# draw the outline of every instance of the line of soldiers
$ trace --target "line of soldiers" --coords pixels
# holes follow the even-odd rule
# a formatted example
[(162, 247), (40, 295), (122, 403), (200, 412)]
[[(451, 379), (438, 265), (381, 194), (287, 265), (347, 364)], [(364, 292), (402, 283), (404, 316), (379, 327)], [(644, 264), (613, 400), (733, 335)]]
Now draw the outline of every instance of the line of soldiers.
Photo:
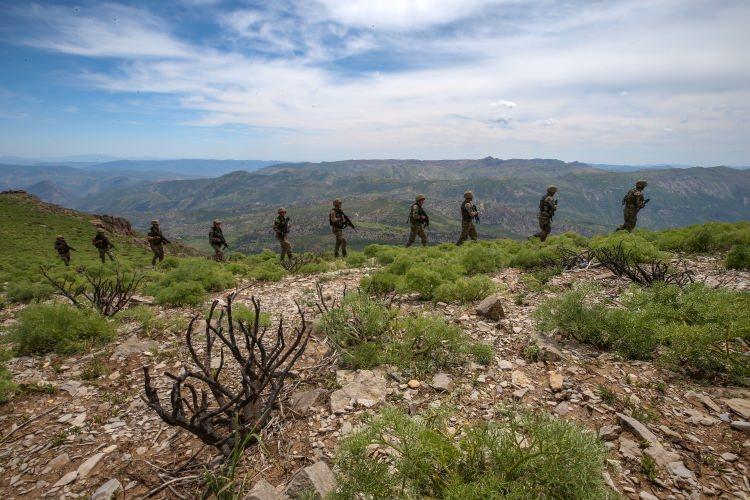
[[(637, 223), (637, 214), (650, 200), (644, 198), (643, 192), (647, 185), (646, 180), (638, 180), (623, 198), (624, 223), (616, 229), (633, 232)], [(347, 257), (347, 242), (344, 231), (348, 227), (357, 230), (351, 219), (342, 211), (342, 200), (335, 199), (329, 215), (329, 223), (335, 238), (334, 257)], [(430, 225), (429, 217), (424, 208), (426, 197), (419, 193), (410, 208), (408, 218), (410, 233), (405, 247), (410, 247), (419, 236), (422, 246), (427, 246), (428, 237), (425, 231)], [(460, 209), (462, 223), (460, 235), (455, 245), (459, 246), (469, 239), (475, 242), (478, 238), (476, 225), (480, 223), (480, 212), (475, 204), (472, 191), (466, 191)], [(537, 238), (544, 242), (551, 232), (552, 221), (558, 206), (556, 195), (559, 189), (555, 186), (549, 186), (539, 203), (538, 221), (540, 230), (529, 238)], [(292, 246), (288, 239), (290, 228), (290, 219), (285, 208), (280, 207), (273, 223), (273, 230), (280, 245), (280, 258), (282, 262), (286, 258), (292, 260)], [(152, 267), (164, 260), (164, 244), (171, 242), (162, 235), (158, 220), (152, 220), (147, 239), (153, 254)], [(214, 260), (224, 261), (223, 250), (229, 248), (221, 228), (222, 221), (215, 219), (209, 232), (209, 243), (214, 251)], [(103, 264), (108, 256), (112, 262), (114, 258), (111, 251), (114, 247), (105, 234), (103, 227), (99, 227), (92, 243), (98, 251)], [(76, 250), (65, 242), (64, 236), (58, 236), (55, 243), (55, 250), (67, 267), (71, 261), (70, 251)]]
[[(164, 249), (164, 244), (171, 243), (162, 233), (157, 220), (152, 220), (150, 228), (147, 234), (147, 240), (153, 254), (152, 261), (152, 266), (156, 266), (157, 262), (163, 261), (165, 256)], [(112, 251), (116, 247), (109, 239), (106, 234), (104, 227), (98, 225), (92, 244), (97, 250), (102, 263), (106, 263), (106, 259), (108, 256), (111, 262), (115, 261)], [(54, 247), (59, 257), (64, 262), (65, 266), (69, 266), (71, 259), (71, 251), (78, 251), (68, 244), (63, 235), (57, 235)]]

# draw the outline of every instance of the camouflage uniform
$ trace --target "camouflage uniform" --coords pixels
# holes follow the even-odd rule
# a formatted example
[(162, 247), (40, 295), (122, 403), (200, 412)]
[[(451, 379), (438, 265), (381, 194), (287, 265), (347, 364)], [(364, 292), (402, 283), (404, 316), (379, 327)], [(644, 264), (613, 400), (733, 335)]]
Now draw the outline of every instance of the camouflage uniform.
[(97, 249), (102, 263), (105, 263), (106, 259), (105, 258), (107, 255), (110, 259), (110, 261), (115, 261), (110, 249), (115, 247), (108, 239), (104, 232), (101, 228), (97, 233), (92, 242), (92, 243)]
[(422, 246), (427, 246), (427, 238), (424, 229), (429, 223), (429, 219), (422, 206), (422, 204), (426, 198), (422, 195), (419, 195), (411, 206), (409, 216), (409, 221), (411, 226), (410, 233), (406, 246), (409, 247), (413, 244), (417, 236), (419, 236), (421, 240)]
[(221, 227), (220, 228), (221, 221), (217, 220), (213, 220), (213, 225), (209, 233), (209, 242), (211, 246), (214, 250), (214, 260), (219, 261), (224, 261), (224, 256), (221, 248), (227, 246)]
[(281, 207), (278, 211), (278, 215), (275, 220), (273, 226), (276, 238), (280, 244), (280, 259), (283, 261), (286, 255), (290, 261), (292, 258), (292, 247), (287, 238), (289, 231), (289, 217), (286, 217), (286, 210)]
[(152, 266), (155, 266), (157, 261), (162, 262), (164, 258), (164, 247), (165, 239), (159, 227), (158, 221), (152, 221), (150, 229), (146, 236), (153, 254), (152, 261)]
[(540, 200), (538, 219), (540, 231), (534, 235), (544, 242), (549, 234), (551, 233), (551, 222), (557, 208), (557, 202), (554, 197), (554, 195), (557, 191), (556, 186), (550, 186), (547, 191), (546, 195)]
[(339, 257), (339, 250), (341, 250), (342, 257), (347, 257), (347, 252), (346, 247), (348, 242), (344, 236), (344, 230), (347, 226), (345, 214), (341, 208), (341, 201), (337, 199), (338, 200), (334, 200), (334, 207), (329, 214), (329, 222), (332, 228), (332, 232), (335, 237), (335, 245), (334, 256)]
[(63, 236), (57, 236), (55, 243), (55, 249), (60, 259), (64, 262), (65, 266), (69, 266), (71, 258), (70, 250), (71, 252), (72, 248), (67, 243)]
[(636, 181), (636, 187), (632, 188), (625, 196), (622, 201), (624, 208), (623, 212), (624, 216), (624, 223), (616, 231), (625, 230), (631, 232), (635, 229), (637, 222), (637, 213), (645, 206), (645, 202), (643, 194), (643, 189), (647, 186), (647, 182), (643, 180)]
[(472, 202), (473, 198), (473, 193), (469, 191), (464, 194), (464, 199), (461, 203), (462, 227), (461, 235), (455, 245), (461, 245), (469, 238), (476, 242), (478, 236), (474, 221), (478, 215), (478, 212), (475, 206)]

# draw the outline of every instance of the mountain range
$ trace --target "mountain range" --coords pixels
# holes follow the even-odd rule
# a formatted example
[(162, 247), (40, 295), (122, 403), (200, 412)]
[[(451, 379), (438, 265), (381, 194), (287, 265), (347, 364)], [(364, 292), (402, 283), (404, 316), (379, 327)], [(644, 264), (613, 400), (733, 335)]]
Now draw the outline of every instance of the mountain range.
[(355, 247), (375, 242), (397, 243), (405, 239), (407, 211), (416, 194), (423, 193), (428, 197), (425, 207), (431, 217), (430, 237), (432, 241), (450, 241), (455, 238), (459, 225), (459, 204), (465, 189), (472, 189), (482, 212), (480, 235), (523, 237), (535, 231), (538, 201), (549, 183), (559, 186), (560, 208), (554, 222), (554, 231), (574, 230), (586, 234), (610, 231), (622, 221), (621, 199), (637, 178), (648, 178), (647, 196), (652, 200), (640, 216), (640, 227), (656, 229), (715, 220), (736, 221), (750, 218), (750, 171), (722, 167), (666, 168), (619, 172), (607, 171), (585, 163), (545, 159), (500, 159), (489, 157), (478, 160), (351, 160), (334, 162), (274, 164), (251, 172), (239, 171), (213, 178), (168, 179), (109, 189), (83, 195), (70, 202), (72, 207), (83, 210), (125, 216), (141, 227), (153, 218), (159, 218), (166, 232), (188, 243), (204, 247), (210, 220), (223, 218), (225, 233), (233, 248), (249, 252), (276, 246), (270, 226), (278, 206), (286, 206), (292, 219), (292, 238), (298, 250), (322, 250), (328, 248), (331, 237), (326, 216), (333, 198), (343, 198), (345, 211), (354, 219), (359, 231), (350, 235), (350, 241)]

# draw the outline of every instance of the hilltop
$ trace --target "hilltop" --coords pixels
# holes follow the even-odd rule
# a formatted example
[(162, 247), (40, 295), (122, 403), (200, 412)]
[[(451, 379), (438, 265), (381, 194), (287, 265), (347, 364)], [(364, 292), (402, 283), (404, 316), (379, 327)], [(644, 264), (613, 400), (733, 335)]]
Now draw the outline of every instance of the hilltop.
[[(534, 492), (562, 498), (748, 496), (750, 489), (745, 480), (750, 449), (750, 221), (585, 238), (569, 232), (542, 243), (501, 239), (423, 249), (374, 244), (342, 261), (323, 256), (299, 255), (301, 265), (282, 268), (273, 254), (231, 255), (228, 263), (174, 255), (148, 274), (128, 308), (109, 318), (85, 307), (76, 309), (60, 296), (39, 295), (40, 304), (22, 304), (5, 290), (0, 339), (6, 351), (0, 373), (1, 493), (20, 496), (73, 495), (109, 498), (123, 488), (127, 497), (177, 498), (210, 495), (244, 498), (249, 492), (275, 499), (281, 491), (293, 498), (332, 494), (332, 498), (455, 497), (534, 496)], [(166, 424), (144, 400), (144, 365), (163, 405), (170, 409), (170, 379), (202, 365), (203, 373), (232, 392), (241, 384), (240, 367), (212, 329), (222, 321), (225, 340), (236, 336), (243, 356), (245, 332), (264, 331), (264, 354), (256, 353), (256, 363), (268, 362), (278, 327), (287, 335), (284, 349), (303, 349), (291, 365), (282, 364), (274, 374), (289, 373), (278, 392), (262, 390), (261, 408), (271, 393), (279, 396), (267, 406), (272, 416), (257, 433), (261, 440), (223, 452), (188, 431)], [(14, 209), (14, 249), (3, 254), (3, 263), (22, 264), (25, 250), (41, 260), (54, 224), (84, 239), (91, 227), (86, 216), (16, 194), (1, 196), (3, 212)], [(658, 282), (643, 287), (606, 261), (640, 269)], [(146, 267), (144, 251), (133, 241), (126, 257), (133, 272)], [(198, 407), (185, 385), (182, 412)], [(195, 344), (192, 359), (184, 335), (191, 327)], [(300, 332), (311, 335), (305, 345), (292, 342)], [(620, 261), (607, 261), (621, 247), (627, 252)], [(117, 242), (127, 247), (130, 236), (118, 233)], [(227, 419), (215, 418), (214, 429), (224, 429)], [(210, 391), (206, 391), (211, 410), (217, 408)], [(232, 308), (232, 334), (225, 314)]]
[(736, 221), (750, 218), (750, 170), (736, 170), (724, 167), (644, 170), (629, 172), (609, 172), (583, 163), (544, 159), (522, 160), (503, 160), (489, 157), (479, 160), (361, 160), (273, 165), (254, 172), (234, 172), (217, 178), (160, 182), (83, 197), (75, 202), (77, 208), (120, 214), (143, 224), (157, 214), (172, 231), (197, 245), (205, 245), (205, 234), (212, 218), (219, 217), (225, 221), (225, 232), (233, 246), (242, 251), (255, 252), (276, 245), (270, 228), (277, 206), (285, 205), (292, 220), (292, 237), (297, 249), (320, 251), (328, 248), (331, 239), (326, 217), (332, 198), (343, 198), (345, 210), (360, 224), (361, 232), (349, 235), (353, 246), (361, 248), (370, 243), (397, 243), (405, 241), (408, 230), (405, 223), (409, 206), (417, 192), (428, 197), (426, 208), (434, 222), (431, 229), (432, 242), (454, 241), (459, 227), (458, 204), (465, 189), (473, 189), (477, 201), (484, 212), (480, 232), (486, 237), (508, 236), (524, 237), (535, 232), (538, 201), (547, 185), (556, 184), (560, 189), (560, 207), (554, 225), (557, 232), (570, 230), (588, 235), (610, 231), (622, 222), (621, 198), (637, 179), (643, 177), (650, 181), (647, 194), (652, 200), (647, 210), (642, 211), (639, 223), (643, 228), (658, 229), (711, 221)]

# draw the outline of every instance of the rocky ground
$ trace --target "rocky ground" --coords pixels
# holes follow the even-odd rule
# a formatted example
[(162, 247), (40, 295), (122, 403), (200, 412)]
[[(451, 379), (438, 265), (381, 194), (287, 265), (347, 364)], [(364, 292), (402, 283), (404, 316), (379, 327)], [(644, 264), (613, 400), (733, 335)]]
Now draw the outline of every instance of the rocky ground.
[[(577, 421), (596, 431), (610, 451), (607, 479), (613, 489), (629, 498), (750, 498), (750, 389), (703, 385), (649, 362), (622, 361), (612, 354), (537, 334), (531, 315), (539, 301), (585, 279), (601, 282), (605, 294), (628, 285), (600, 268), (567, 273), (554, 278), (544, 290), (534, 291), (515, 269), (507, 269), (492, 277), (506, 286), (500, 297), (503, 318), (496, 320), (476, 314), (476, 303), (463, 306), (419, 302), (413, 297), (399, 297), (394, 304), (406, 311), (428, 309), (459, 325), (472, 338), (494, 345), (494, 359), (487, 367), (471, 363), (453, 371), (415, 380), (390, 368), (353, 372), (337, 370), (326, 341), (314, 335), (284, 393), (289, 397), (262, 436), (262, 446), (250, 449), (241, 461), (235, 478), (248, 490), (257, 484), (260, 498), (272, 498), (283, 491), (298, 470), (318, 481), (311, 485), (323, 489), (328, 478), (324, 463), (330, 463), (340, 438), (356, 428), (364, 414), (390, 402), (415, 415), (429, 408), (446, 407), (453, 409), (452, 429), (457, 433), (471, 421), (494, 418), (501, 406), (513, 403), (547, 410), (563, 418)], [(97, 352), (66, 358), (17, 358), (7, 363), (17, 383), (29, 384), (26, 393), (0, 406), (0, 492), (3, 498), (76, 497), (110, 498), (115, 490), (123, 490), (126, 498), (190, 498), (199, 495), (206, 468), (216, 461), (216, 452), (185, 431), (165, 425), (141, 400), (143, 389), (142, 365), (149, 365), (161, 388), (169, 385), (162, 375), (188, 359), (181, 334), (161, 333), (147, 338), (134, 323), (122, 326), (118, 342)], [(315, 317), (315, 281), (323, 278), (326, 297), (333, 299), (356, 286), (365, 270), (351, 270), (319, 276), (288, 277), (278, 283), (252, 284), (238, 294), (241, 303), (256, 295), (273, 318), (295, 318), (297, 300), (310, 318)], [(706, 258), (690, 262), (698, 277), (711, 284), (750, 290), (750, 273), (721, 273), (714, 259)], [(93, 358), (103, 359), (103, 374), (94, 380), (84, 380)], [(525, 354), (530, 343), (538, 346), (539, 361), (531, 362)], [(158, 313), (187, 317), (194, 311), (172, 310)]]

